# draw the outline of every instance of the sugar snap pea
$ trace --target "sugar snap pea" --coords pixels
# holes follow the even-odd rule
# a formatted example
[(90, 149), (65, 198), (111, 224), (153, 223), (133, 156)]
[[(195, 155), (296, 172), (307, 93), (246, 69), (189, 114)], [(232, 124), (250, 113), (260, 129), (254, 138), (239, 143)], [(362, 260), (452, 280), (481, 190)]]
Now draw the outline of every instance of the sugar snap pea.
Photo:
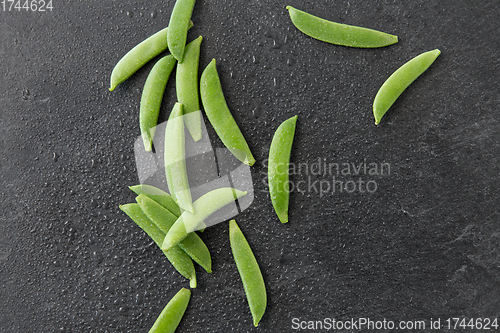
[(392, 105), (408, 86), (430, 67), (430, 66), (441, 53), (439, 49), (435, 49), (421, 54), (412, 59), (403, 65), (398, 69), (386, 80), (377, 93), (374, 99), (373, 106), (373, 112), (375, 120), (375, 124), (378, 125), (381, 119)]
[(186, 44), (187, 32), (189, 28), (189, 24), (195, 4), (195, 0), (177, 0), (172, 11), (169, 23), (169, 29), (167, 32), (167, 43), (171, 53), (179, 62), (183, 62), (184, 50)]
[(187, 45), (186, 45), (183, 62), (178, 64), (176, 75), (176, 89), (178, 102), (184, 105), (185, 123), (194, 141), (200, 140), (202, 136), (200, 104), (199, 105), (198, 73), (200, 50), (202, 40), (202, 35)]
[(175, 58), (171, 54), (162, 58), (154, 65), (149, 74), (145, 83), (142, 94), (140, 105), (140, 121), (139, 121), (141, 133), (145, 149), (145, 151), (152, 151), (152, 144), (157, 123), (164, 92), (170, 75), (176, 62)]
[(194, 213), (192, 204), (192, 200), (187, 173), (185, 157), (185, 138), (183, 114), (183, 104), (176, 103), (170, 115), (166, 126), (165, 135), (164, 155), (166, 178), (169, 190), (174, 199), (181, 209)]
[(219, 77), (217, 72), (215, 59), (213, 59), (203, 72), (201, 76), (200, 85), (200, 94), (205, 112), (210, 122), (223, 143), (236, 158), (247, 165), (251, 166), (256, 162), (244, 137), (230, 112), (224, 97)]
[(277, 129), (272, 140), (270, 148), (268, 166), (268, 181), (271, 200), (275, 211), (282, 223), (288, 223), (289, 191), (289, 163), (291, 151), (295, 130), (297, 116), (294, 116), (283, 122)]
[(148, 333), (174, 333), (180, 322), (186, 310), (190, 300), (191, 295), (191, 291), (183, 287), (168, 303), (162, 311), (161, 313)]
[(234, 219), (229, 222), (229, 234), (231, 247), (234, 259), (242, 281), (249, 306), (253, 319), (254, 326), (257, 327), (266, 310), (267, 302), (266, 289), (261, 271), (254, 255), (245, 237)]
[(166, 235), (162, 245), (162, 249), (167, 251), (186, 238), (189, 233), (202, 228), (206, 227), (204, 220), (209, 216), (221, 208), (243, 196), (248, 192), (242, 191), (228, 187), (222, 187), (209, 192), (202, 196), (193, 203), (195, 214), (186, 211), (180, 216)]
[(168, 210), (177, 217), (180, 216), (181, 212), (179, 207), (168, 193), (160, 189), (150, 185), (144, 184), (132, 186), (128, 188), (138, 195), (143, 194), (150, 198), (154, 200)]
[[(167, 234), (177, 219), (173, 214), (158, 203), (141, 193), (136, 199), (141, 208), (146, 215), (163, 233)], [(211, 258), (210, 253), (204, 242), (202, 240), (196, 233), (191, 233), (177, 245), (209, 273), (211, 273)]]
[[(135, 72), (152, 59), (157, 56), (168, 48), (167, 43), (167, 37), (169, 29), (168, 27), (159, 31), (141, 42), (134, 47), (118, 61), (113, 70), (111, 76), (109, 91), (113, 91), (119, 84), (123, 82), (135, 73)], [(193, 24), (190, 20), (188, 23), (188, 28), (191, 28)]]
[[(119, 208), (127, 214), (139, 227), (145, 231), (158, 246), (160, 246), (164, 240), (165, 234), (156, 226), (148, 218), (144, 213), (139, 205), (134, 203), (135, 204), (130, 204), (120, 205)], [(197, 283), (195, 269), (191, 258), (182, 250), (178, 247), (174, 247), (168, 251), (162, 251), (173, 266), (181, 275), (190, 280), (190, 288), (196, 288)]]
[(297, 28), (305, 34), (313, 38), (326, 42), (339, 45), (361, 48), (373, 48), (382, 47), (397, 43), (399, 37), (371, 29), (361, 27), (337, 23), (323, 19), (292, 7), (287, 6), (292, 22)]

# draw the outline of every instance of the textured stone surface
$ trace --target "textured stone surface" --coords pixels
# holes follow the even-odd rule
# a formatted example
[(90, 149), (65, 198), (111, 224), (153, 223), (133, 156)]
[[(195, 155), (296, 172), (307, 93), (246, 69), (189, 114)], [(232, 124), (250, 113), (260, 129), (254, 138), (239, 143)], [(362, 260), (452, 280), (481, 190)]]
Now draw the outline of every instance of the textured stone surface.
[[(500, 12), (497, 1), (307, 1), (200, 1), (196, 4), (189, 41), (203, 34), (201, 69), (215, 57), (227, 101), (258, 162), (252, 167), (255, 189), (254, 204), (237, 218), (261, 266), (268, 289), (268, 309), (258, 329), (254, 329), (236, 268), (231, 255), (226, 222), (210, 228), (201, 235), (212, 252), (214, 273), (208, 274), (197, 268), (199, 284), (178, 332), (291, 332), (293, 318), (304, 320), (367, 318), (375, 320), (427, 320), (432, 318), (500, 316), (500, 186), (499, 46)], [(108, 89), (110, 72), (119, 58), (138, 42), (167, 25), (174, 1), (55, 1), (52, 13), (0, 12), (0, 283), (0, 332), (146, 332), (169, 299), (187, 283), (152, 243), (117, 207), (135, 199), (127, 187), (137, 182), (133, 150), (134, 141), (139, 135), (138, 112), (141, 90), (153, 61), (111, 93)], [(299, 114), (292, 158), (294, 163), (355, 163), (388, 163), (391, 171), (382, 175), (354, 174), (317, 175), (302, 169), (290, 177), (302, 190), (291, 193), (290, 222), (282, 226), (273, 211), (265, 186), (265, 160), (274, 131), (283, 120)], [(327, 19), (381, 30), (400, 36), (398, 45), (370, 50), (341, 47), (312, 40), (293, 27), (284, 6), (291, 5)], [(379, 87), (390, 74), (410, 58), (437, 47), (443, 54), (397, 101), (378, 126), (374, 125), (370, 105)], [(373, 193), (349, 192), (319, 193), (303, 184), (331, 180), (334, 175), (337, 181), (375, 181), (378, 188)], [(165, 120), (174, 103), (175, 89), (172, 79), (168, 86), (160, 120)], [(208, 130), (215, 146), (222, 146), (212, 129)]]

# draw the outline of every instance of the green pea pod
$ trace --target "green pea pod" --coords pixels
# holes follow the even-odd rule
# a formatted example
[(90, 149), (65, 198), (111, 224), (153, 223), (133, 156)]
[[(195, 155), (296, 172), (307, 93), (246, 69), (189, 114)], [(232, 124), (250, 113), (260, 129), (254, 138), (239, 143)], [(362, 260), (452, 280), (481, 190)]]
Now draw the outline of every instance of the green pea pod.
[(397, 99), (412, 82), (418, 78), (421, 74), (427, 70), (440, 54), (440, 50), (437, 49), (420, 54), (406, 63), (394, 72), (383, 84), (376, 95), (373, 104), (373, 112), (375, 120), (375, 124), (378, 125), (381, 119)]
[(167, 33), (167, 42), (171, 53), (179, 62), (183, 61), (184, 52), (187, 36), (187, 32), (189, 28), (189, 24), (195, 4), (195, 0), (177, 0), (172, 11), (169, 24), (169, 29)]
[(249, 306), (253, 319), (254, 326), (257, 327), (266, 310), (267, 302), (266, 290), (262, 274), (255, 257), (246, 239), (234, 219), (229, 222), (229, 234), (231, 247), (234, 259), (242, 281)]
[(180, 216), (166, 235), (161, 248), (167, 251), (172, 248), (188, 236), (188, 234), (198, 229), (206, 227), (204, 220), (221, 208), (243, 196), (248, 192), (242, 191), (228, 187), (224, 187), (206, 193), (193, 203), (195, 214), (186, 211)]
[(320, 18), (300, 10), (287, 6), (292, 22), (301, 32), (313, 38), (330, 43), (344, 46), (362, 48), (375, 48), (387, 46), (398, 42), (398, 37), (393, 35), (370, 29), (361, 27), (337, 23)]
[(192, 204), (192, 200), (187, 173), (185, 157), (185, 138), (183, 114), (183, 104), (176, 103), (171, 113), (166, 126), (165, 135), (164, 155), (166, 178), (169, 190), (174, 199), (181, 209), (194, 213)]
[[(136, 200), (146, 215), (163, 233), (167, 234), (177, 219), (172, 213), (150, 198), (141, 193), (136, 199)], [(177, 245), (209, 273), (211, 273), (211, 258), (210, 253), (204, 242), (202, 240), (196, 233), (191, 233)]]
[(198, 141), (202, 138), (201, 120), (201, 116), (199, 100), (198, 83), (198, 73), (200, 50), (202, 39), (202, 35), (186, 46), (184, 54), (184, 60), (177, 66), (176, 79), (176, 89), (178, 102), (184, 105), (185, 123), (194, 141)]
[(179, 207), (168, 193), (160, 189), (153, 186), (144, 184), (132, 186), (128, 188), (138, 195), (143, 194), (152, 199), (161, 205), (177, 217), (181, 216), (181, 212)]
[[(164, 240), (165, 234), (156, 226), (152, 223), (144, 213), (138, 204), (125, 204), (118, 207), (127, 214), (139, 227), (145, 231), (158, 246), (160, 246)], [(196, 288), (197, 283), (195, 269), (191, 258), (182, 250), (178, 247), (174, 247), (168, 251), (162, 251), (173, 266), (181, 275), (190, 280), (190, 288)]]
[(148, 333), (174, 333), (180, 322), (186, 310), (190, 300), (191, 295), (191, 291), (183, 287), (168, 303), (162, 311), (161, 313)]
[(271, 200), (275, 211), (282, 223), (288, 223), (289, 191), (289, 164), (292, 145), (296, 126), (297, 116), (295, 116), (285, 121), (279, 126), (274, 135), (270, 148), (268, 166), (268, 181)]
[(164, 93), (169, 77), (176, 62), (175, 58), (171, 54), (160, 59), (151, 70), (144, 85), (140, 106), (140, 125), (141, 133), (145, 149), (145, 151), (151, 151), (156, 126)]
[[(167, 42), (167, 37), (169, 28), (167, 27), (149, 37), (137, 45), (121, 58), (112, 71), (109, 90), (113, 91), (116, 87), (127, 79), (148, 62), (152, 59), (168, 49)], [(188, 29), (193, 26), (191, 20), (188, 24)]]
[(213, 59), (203, 72), (201, 76), (200, 91), (202, 102), (206, 115), (223, 143), (236, 158), (247, 165), (251, 166), (256, 162), (244, 137), (230, 112), (224, 97), (219, 77), (217, 72), (215, 59)]

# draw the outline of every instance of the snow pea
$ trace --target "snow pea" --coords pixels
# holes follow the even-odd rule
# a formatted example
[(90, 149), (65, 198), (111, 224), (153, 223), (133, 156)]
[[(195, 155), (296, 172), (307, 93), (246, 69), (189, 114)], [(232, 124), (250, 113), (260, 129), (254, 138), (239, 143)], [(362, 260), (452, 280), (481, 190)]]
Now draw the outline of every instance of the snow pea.
[(287, 6), (292, 22), (301, 32), (313, 38), (330, 43), (344, 46), (362, 48), (374, 48), (387, 46), (398, 42), (398, 37), (393, 35), (366, 28), (338, 23), (326, 20), (289, 6)]
[(229, 234), (231, 247), (234, 259), (241, 278), (251, 313), (252, 314), (254, 326), (257, 327), (266, 310), (267, 302), (266, 289), (261, 271), (254, 255), (245, 237), (234, 219), (229, 222)]
[(275, 211), (282, 223), (288, 223), (289, 191), (289, 163), (292, 145), (295, 131), (296, 122), (298, 116), (294, 116), (283, 122), (277, 129), (273, 137), (269, 152), (268, 169), (268, 181), (271, 200)]
[(194, 213), (186, 166), (185, 155), (185, 138), (183, 114), (183, 104), (176, 103), (170, 115), (166, 126), (165, 135), (164, 155), (166, 178), (170, 193), (181, 209)]
[(230, 112), (224, 97), (219, 77), (217, 72), (215, 59), (213, 59), (203, 72), (201, 76), (200, 85), (200, 94), (205, 112), (210, 122), (223, 143), (236, 158), (245, 164), (251, 166), (256, 162), (244, 137)]
[[(166, 234), (152, 223), (144, 213), (138, 204), (130, 204), (120, 205), (119, 208), (129, 216), (139, 227), (144, 230), (159, 247), (162, 243)], [(174, 247), (168, 251), (162, 251), (173, 266), (181, 275), (190, 280), (190, 288), (196, 288), (197, 283), (195, 269), (191, 258), (182, 250), (178, 247)]]
[(171, 54), (160, 59), (151, 70), (148, 76), (143, 89), (140, 105), (140, 121), (139, 121), (141, 133), (145, 149), (145, 151), (152, 151), (152, 144), (160, 110), (161, 104), (166, 86), (170, 75), (176, 62), (175, 58)]
[(177, 217), (181, 216), (181, 212), (179, 207), (168, 193), (160, 189), (150, 185), (144, 184), (132, 186), (128, 188), (138, 195), (143, 194), (150, 198), (154, 200), (168, 210)]
[(185, 123), (194, 141), (198, 141), (202, 138), (201, 120), (201, 116), (199, 100), (198, 80), (198, 73), (200, 50), (202, 40), (202, 36), (200, 36), (185, 47), (184, 60), (177, 65), (176, 80), (176, 89), (178, 102), (184, 105)]
[(374, 99), (373, 106), (373, 112), (375, 120), (375, 124), (378, 125), (381, 119), (397, 99), (411, 83), (415, 80), (424, 72), (425, 72), (441, 53), (439, 49), (435, 49), (421, 54), (412, 59), (403, 65), (398, 69), (386, 80), (377, 93)]
[(184, 52), (187, 36), (187, 32), (189, 28), (189, 24), (195, 4), (195, 0), (177, 0), (172, 11), (169, 23), (169, 29), (167, 32), (167, 39), (168, 47), (171, 53), (179, 62), (183, 61)]
[(162, 311), (161, 313), (148, 333), (174, 333), (180, 322), (186, 310), (190, 300), (191, 295), (191, 291), (183, 287), (168, 303)]
[[(136, 199), (141, 208), (146, 215), (163, 233), (167, 234), (177, 219), (177, 217), (158, 203), (141, 193)], [(177, 245), (209, 273), (211, 273), (211, 259), (210, 252), (201, 238), (195, 233), (191, 233)]]
[(162, 249), (167, 251), (172, 248), (188, 236), (188, 234), (196, 230), (206, 227), (204, 220), (221, 208), (243, 196), (248, 192), (242, 191), (228, 187), (222, 187), (209, 192), (202, 196), (193, 203), (194, 210), (194, 214), (187, 211), (183, 212), (181, 216), (177, 220), (166, 235), (162, 245)]

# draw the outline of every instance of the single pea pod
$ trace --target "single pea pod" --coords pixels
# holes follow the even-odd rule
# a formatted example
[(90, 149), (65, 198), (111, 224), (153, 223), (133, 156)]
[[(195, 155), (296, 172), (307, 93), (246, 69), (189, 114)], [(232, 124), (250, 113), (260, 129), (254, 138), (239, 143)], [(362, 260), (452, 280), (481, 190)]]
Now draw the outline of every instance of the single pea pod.
[(189, 233), (206, 227), (204, 220), (218, 210), (245, 195), (247, 192), (228, 187), (224, 187), (216, 189), (205, 194), (195, 201), (193, 205), (195, 213), (194, 214), (187, 211), (183, 212), (181, 216), (177, 220), (166, 235), (162, 245), (162, 249), (167, 251), (175, 246), (188, 236)]
[(376, 94), (373, 104), (373, 112), (375, 120), (375, 124), (378, 125), (381, 119), (397, 99), (411, 83), (419, 77), (422, 73), (426, 71), (440, 54), (440, 50), (436, 49), (421, 54), (410, 60), (394, 72), (384, 83)]
[(185, 138), (183, 114), (183, 104), (176, 103), (169, 117), (166, 127), (165, 134), (164, 157), (166, 178), (169, 190), (173, 198), (181, 209), (194, 213), (190, 188), (187, 173), (185, 155)]
[(152, 199), (161, 205), (178, 218), (181, 214), (179, 206), (175, 202), (173, 198), (166, 192), (160, 189), (150, 185), (144, 184), (132, 186), (128, 188), (138, 195), (143, 194)]
[(215, 59), (213, 59), (203, 72), (201, 76), (200, 91), (203, 107), (208, 118), (222, 142), (236, 158), (245, 164), (251, 166), (256, 162), (245, 139), (234, 119), (228, 107), (224, 97), (219, 77), (217, 72)]
[(241, 278), (251, 313), (252, 314), (254, 326), (257, 327), (266, 310), (267, 300), (266, 289), (261, 271), (254, 255), (245, 237), (234, 219), (229, 222), (229, 231), (230, 243), (234, 259)]
[[(141, 193), (136, 199), (141, 208), (146, 215), (163, 233), (167, 234), (177, 219), (177, 217), (158, 203)], [(209, 273), (211, 273), (211, 256), (207, 247), (201, 238), (195, 233), (191, 233), (177, 245)]]
[[(138, 204), (125, 204), (118, 207), (129, 216), (139, 227), (144, 230), (159, 247), (164, 240), (165, 234), (152, 222), (148, 218), (144, 213)], [(181, 275), (190, 280), (190, 288), (196, 288), (197, 284), (195, 269), (191, 258), (182, 250), (178, 247), (174, 247), (168, 251), (162, 251), (174, 267)]]
[(200, 48), (202, 40), (202, 36), (199, 37), (187, 45), (186, 46), (183, 61), (177, 66), (176, 79), (176, 90), (178, 102), (184, 105), (184, 117), (185, 123), (194, 141), (198, 141), (202, 138), (201, 117), (199, 98), (198, 70), (199, 64)]
[(191, 295), (191, 291), (183, 287), (168, 303), (162, 311), (152, 327), (148, 333), (174, 333), (180, 322), (186, 310), (190, 300)]
[(282, 223), (288, 223), (289, 193), (289, 164), (292, 145), (295, 132), (296, 122), (298, 116), (294, 116), (283, 122), (277, 129), (272, 140), (269, 153), (268, 168), (268, 179), (270, 195), (275, 212)]
[(195, 0), (177, 0), (172, 11), (169, 23), (169, 29), (167, 32), (167, 39), (168, 47), (171, 53), (179, 62), (183, 62), (184, 51), (186, 43), (188, 29), (195, 3)]
[(398, 42), (398, 37), (393, 35), (366, 28), (338, 23), (326, 20), (289, 6), (287, 6), (292, 22), (300, 31), (309, 36), (316, 39), (333, 44), (351, 47), (364, 48), (375, 48), (387, 46)]
[(169, 78), (174, 66), (175, 66), (176, 60), (171, 54), (162, 58), (154, 65), (149, 74), (145, 83), (142, 94), (140, 105), (140, 128), (145, 150), (146, 151), (151, 151), (156, 126), (165, 89)]
[[(127, 79), (148, 62), (163, 52), (167, 50), (168, 47), (167, 42), (167, 37), (169, 29), (168, 27), (161, 30), (139, 43), (120, 59), (112, 71), (109, 90), (113, 91), (116, 87)], [(193, 25), (190, 20), (187, 28), (191, 28)]]

